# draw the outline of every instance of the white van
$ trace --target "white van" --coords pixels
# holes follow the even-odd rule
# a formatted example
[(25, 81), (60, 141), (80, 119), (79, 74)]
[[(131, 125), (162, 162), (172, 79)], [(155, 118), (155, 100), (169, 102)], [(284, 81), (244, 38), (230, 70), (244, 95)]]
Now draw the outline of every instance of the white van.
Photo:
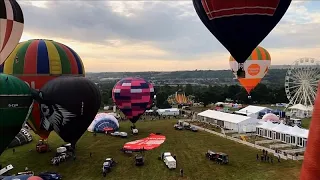
[(176, 161), (172, 156), (168, 156), (164, 158), (164, 162), (169, 169), (176, 169)]

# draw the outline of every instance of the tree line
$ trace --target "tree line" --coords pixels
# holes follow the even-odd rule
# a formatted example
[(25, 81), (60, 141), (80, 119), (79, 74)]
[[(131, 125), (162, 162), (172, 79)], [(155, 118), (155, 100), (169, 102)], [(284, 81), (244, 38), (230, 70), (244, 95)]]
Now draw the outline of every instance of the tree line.
[[(167, 101), (168, 96), (172, 95), (179, 90), (185, 91), (186, 96), (193, 96), (195, 102), (202, 102), (206, 106), (209, 104), (219, 102), (224, 102), (226, 98), (232, 99), (235, 102), (245, 104), (268, 104), (283, 103), (287, 103), (288, 101), (286, 97), (285, 90), (283, 86), (277, 87), (268, 86), (264, 84), (260, 83), (250, 93), (251, 99), (249, 99), (246, 90), (242, 86), (236, 85), (225, 85), (221, 86), (217, 85), (211, 86), (195, 86), (189, 84), (185, 86), (170, 86), (166, 85), (157, 87), (155, 87), (156, 97), (156, 106), (160, 108), (164, 108), (171, 107)], [(102, 98), (102, 105), (113, 105), (112, 96), (112, 89), (115, 84), (105, 84), (99, 85), (101, 90)]]

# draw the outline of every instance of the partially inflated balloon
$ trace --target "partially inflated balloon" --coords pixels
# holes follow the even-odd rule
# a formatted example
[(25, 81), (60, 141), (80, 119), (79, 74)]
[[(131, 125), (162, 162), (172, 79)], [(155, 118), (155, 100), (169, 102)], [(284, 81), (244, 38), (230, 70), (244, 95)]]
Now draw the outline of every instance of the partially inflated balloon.
[(98, 113), (95, 118), (92, 122), (88, 128), (88, 131), (91, 132), (105, 132), (107, 128), (108, 129), (118, 130), (119, 128), (119, 123), (117, 119), (112, 115), (105, 113)]
[(79, 138), (81, 137), (95, 117), (100, 107), (101, 101), (100, 89), (94, 83), (87, 79), (82, 77), (60, 77), (50, 81), (42, 87), (36, 96), (36, 100), (40, 102), (41, 110), (41, 125), (47, 130), (53, 129), (64, 141), (69, 142), (75, 145)]
[[(245, 78), (241, 78), (237, 77), (241, 85), (245, 88), (249, 95), (251, 91), (251, 90), (255, 88), (266, 74), (268, 72), (271, 62), (271, 57), (268, 51), (262, 47), (258, 46), (251, 54), (244, 64), (244, 69), (246, 73), (246, 74)], [(233, 73), (236, 73), (238, 69), (238, 65), (239, 65), (231, 55), (229, 62), (230, 66)]]
[(251, 53), (266, 36), (268, 35), (281, 19), (287, 10), (292, 0), (192, 0), (197, 13), (200, 18), (205, 25), (211, 32), (230, 53), (238, 63), (244, 63)]
[[(56, 41), (40, 39), (34, 39), (19, 43), (7, 59), (3, 65), (0, 65), (0, 72), (13, 75), (21, 79), (26, 82), (34, 89), (39, 89), (43, 87), (47, 82), (55, 78), (62, 76), (84, 76), (85, 72), (83, 64), (81, 59), (77, 53), (69, 47)], [(50, 133), (50, 132), (44, 130), (44, 128), (40, 126), (40, 108), (38, 103), (35, 103), (32, 113), (29, 120), (27, 122), (31, 129), (42, 138), (47, 139)]]
[(14, 138), (19, 132), (30, 114), (32, 106), (33, 100), (31, 94), (30, 88), (26, 83), (15, 77), (10, 75), (0, 74), (0, 155), (4, 150), (11, 142)]
[(112, 97), (114, 102), (117, 106), (132, 123), (138, 122), (137, 121), (141, 115), (143, 115), (147, 108), (151, 106), (152, 105), (152, 101), (153, 95), (151, 98), (151, 93), (154, 93), (154, 89), (152, 85), (143, 79), (141, 78), (125, 78), (117, 82), (112, 91)]
[(300, 175), (300, 180), (318, 180), (320, 176), (320, 170), (319, 172), (320, 162), (320, 155), (319, 157), (320, 151), (320, 99), (320, 83), (318, 83), (318, 86), (316, 98), (313, 111), (309, 134), (307, 139), (301, 140), (303, 139), (299, 139), (303, 142), (307, 143), (306, 152), (305, 150), (303, 163)]
[(3, 63), (19, 42), (20, 38), (21, 38), (24, 26), (24, 19), (22, 11), (19, 5), (16, 1), (17, 0), (0, 0), (0, 65)]

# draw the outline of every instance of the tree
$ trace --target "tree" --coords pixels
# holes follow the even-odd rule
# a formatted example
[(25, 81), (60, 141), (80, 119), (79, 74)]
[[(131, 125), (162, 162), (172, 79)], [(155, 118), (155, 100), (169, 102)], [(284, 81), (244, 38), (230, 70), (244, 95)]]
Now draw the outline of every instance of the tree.
[(185, 92), (186, 96), (191, 95), (193, 95), (193, 89), (192, 85), (188, 84), (187, 84), (185, 88)]

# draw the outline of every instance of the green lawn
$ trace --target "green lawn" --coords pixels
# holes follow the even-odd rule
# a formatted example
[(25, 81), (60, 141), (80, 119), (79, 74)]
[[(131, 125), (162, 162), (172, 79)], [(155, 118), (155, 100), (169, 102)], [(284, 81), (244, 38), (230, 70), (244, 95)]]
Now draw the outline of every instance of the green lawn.
[[(3, 153), (0, 160), (3, 165), (11, 163), (15, 166), (14, 172), (23, 171), (26, 166), (37, 173), (47, 170), (59, 172), (68, 180), (89, 180), (112, 179), (127, 180), (125, 179), (138, 180), (171, 180), (184, 179), (225, 180), (229, 179), (246, 180), (260, 180), (275, 179), (279, 180), (298, 179), (301, 165), (301, 162), (288, 161), (272, 164), (257, 162), (255, 158), (258, 151), (241, 144), (236, 143), (205, 132), (194, 133), (189, 131), (177, 131), (173, 129), (174, 120), (159, 120), (140, 122), (136, 124), (139, 129), (140, 133), (138, 137), (131, 137), (124, 139), (108, 136), (102, 134), (95, 137), (91, 133), (86, 133), (79, 141), (77, 145), (77, 157), (76, 161), (70, 160), (61, 164), (60, 166), (50, 166), (50, 160), (55, 152), (40, 154), (34, 151), (36, 140), (27, 145), (17, 148), (14, 155), (10, 149)], [(167, 139), (165, 143), (157, 149), (145, 153), (146, 159), (146, 164), (142, 167), (135, 167), (133, 158), (126, 155), (119, 151), (123, 144), (130, 140), (141, 138), (146, 136), (152, 132), (159, 132), (166, 135)], [(218, 165), (206, 159), (203, 154), (209, 149), (229, 153), (230, 165)], [(169, 151), (177, 155), (178, 169), (171, 171), (166, 168), (163, 162), (157, 159), (160, 153), (165, 151)], [(106, 178), (102, 177), (101, 170), (103, 160), (108, 157), (113, 157), (119, 163)], [(53, 149), (59, 147), (63, 142), (55, 134), (51, 134), (49, 141)], [(130, 123), (121, 123), (121, 131), (129, 131)], [(185, 178), (179, 178), (179, 171), (180, 167), (184, 169), (185, 174)], [(89, 152), (93, 152), (93, 158), (89, 157)]]
[(311, 121), (311, 118), (305, 118), (300, 121), (302, 121), (301, 124), (302, 122), (301, 126), (304, 128), (309, 129)]

